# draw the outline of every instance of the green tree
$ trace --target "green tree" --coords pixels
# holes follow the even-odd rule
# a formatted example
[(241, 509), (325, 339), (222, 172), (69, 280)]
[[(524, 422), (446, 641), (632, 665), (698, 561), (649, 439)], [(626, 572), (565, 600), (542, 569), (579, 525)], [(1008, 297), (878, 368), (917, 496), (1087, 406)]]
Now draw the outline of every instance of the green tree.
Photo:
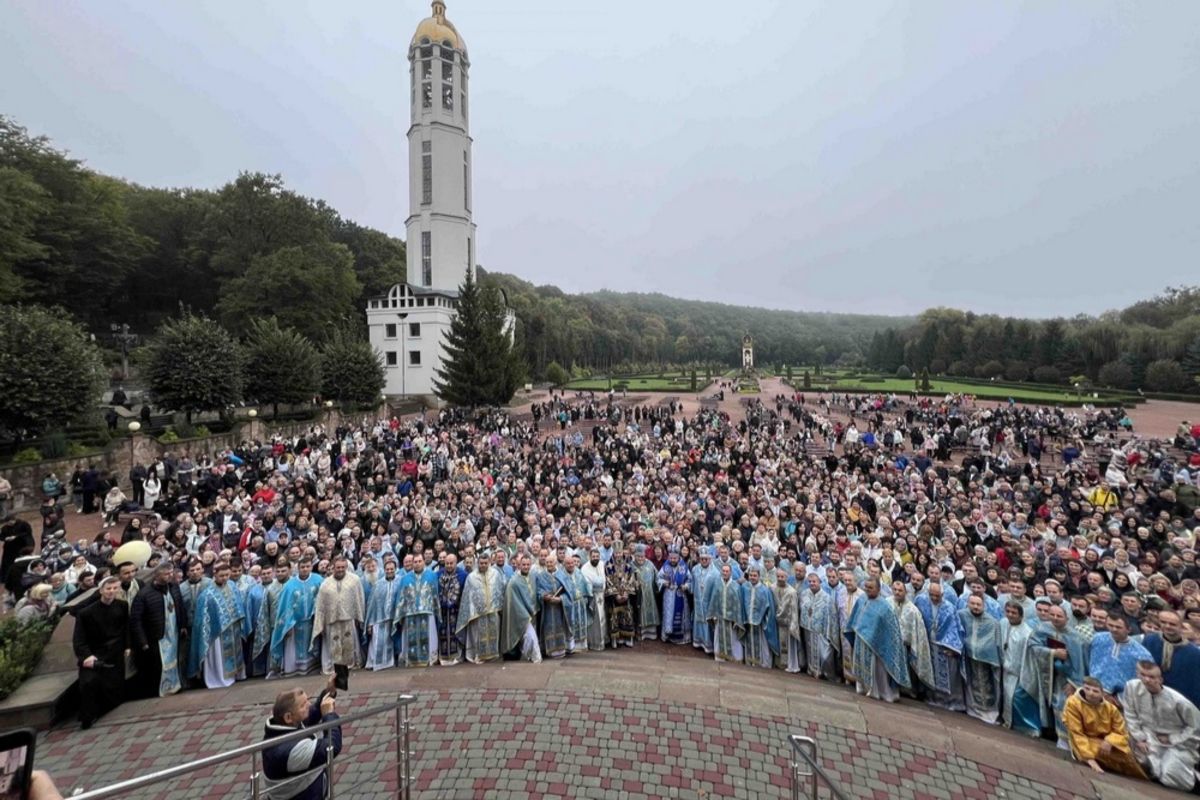
[(919, 389), (923, 392), (930, 392), (931, 390), (930, 377), (929, 368), (922, 368), (920, 375)]
[(789, 383), (793, 381), (794, 377), (793, 371), (793, 367), (790, 363), (786, 367), (786, 378)]
[(378, 405), (386, 382), (384, 368), (379, 355), (367, 340), (342, 327), (334, 331), (322, 350), (321, 367), (321, 380), (322, 394), (325, 398), (356, 405), (373, 407)]
[(803, 374), (803, 389), (811, 389), (812, 385), (810, 372), (806, 369)]
[(38, 435), (80, 419), (97, 403), (105, 382), (101, 354), (83, 328), (60, 310), (17, 306), (0, 306), (0, 430), (8, 435), (23, 438)]
[(16, 265), (44, 258), (48, 252), (48, 247), (36, 239), (37, 222), (49, 206), (49, 196), (32, 177), (12, 167), (0, 167), (0, 303), (19, 297), (22, 282), (16, 272)]
[(545, 375), (547, 380), (553, 387), (560, 387), (569, 382), (570, 377), (565, 369), (556, 361), (552, 361), (546, 366)]
[(1145, 371), (1145, 381), (1147, 388), (1156, 391), (1178, 391), (1185, 387), (1187, 380), (1187, 376), (1179, 363), (1173, 360), (1161, 359), (1150, 362)]
[(913, 378), (912, 370), (907, 366), (902, 364), (896, 369), (895, 376), (896, 378), (905, 380)]
[(441, 399), (453, 405), (470, 407), (503, 405), (511, 399), (523, 375), (523, 366), (506, 325), (506, 312), (500, 291), (493, 285), (482, 286), (474, 280), (473, 271), (467, 268), (464, 282), (460, 285), (456, 314), (442, 344), (444, 352), (443, 366), (436, 371), (435, 390)]
[(139, 355), (155, 404), (163, 408), (185, 412), (189, 425), (195, 412), (223, 411), (241, 400), (244, 383), (244, 353), (236, 340), (218, 322), (186, 311), (181, 316), (165, 321)]
[(322, 242), (282, 248), (268, 255), (254, 258), (244, 275), (225, 282), (217, 308), (222, 320), (233, 331), (247, 331), (252, 319), (270, 314), (275, 315), (283, 327), (292, 328), (311, 340), (319, 341), (325, 338), (330, 330), (345, 321), (361, 290), (354, 272), (354, 258), (345, 245)]
[(694, 393), (698, 391), (698, 377), (697, 370), (694, 366), (691, 371), (690, 391)]
[(1101, 385), (1121, 389), (1132, 388), (1134, 377), (1132, 366), (1122, 361), (1110, 361), (1101, 366), (1098, 373), (1098, 381)]
[(246, 361), (245, 374), (245, 397), (253, 402), (272, 404), (273, 416), (277, 417), (280, 404), (297, 404), (310, 401), (320, 391), (321, 373), (321, 359), (319, 351), (309, 340), (294, 330), (281, 328), (276, 318), (252, 320), (245, 346)]

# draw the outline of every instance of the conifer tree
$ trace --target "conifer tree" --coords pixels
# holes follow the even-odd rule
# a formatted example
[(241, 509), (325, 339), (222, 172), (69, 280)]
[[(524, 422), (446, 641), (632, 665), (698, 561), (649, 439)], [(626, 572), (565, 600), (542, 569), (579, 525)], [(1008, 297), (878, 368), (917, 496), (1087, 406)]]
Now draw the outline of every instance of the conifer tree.
[(437, 371), (434, 390), (442, 400), (453, 405), (471, 407), (502, 405), (511, 399), (523, 374), (523, 369), (506, 324), (507, 311), (499, 290), (492, 286), (479, 286), (471, 270), (467, 270), (465, 280), (460, 286), (456, 314), (442, 343), (444, 354), (443, 364)]

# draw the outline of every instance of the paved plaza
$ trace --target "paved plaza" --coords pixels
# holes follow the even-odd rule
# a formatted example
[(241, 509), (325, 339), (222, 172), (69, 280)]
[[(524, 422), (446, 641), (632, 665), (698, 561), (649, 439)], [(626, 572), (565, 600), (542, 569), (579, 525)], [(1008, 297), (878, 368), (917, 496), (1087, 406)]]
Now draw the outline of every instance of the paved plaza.
[[(414, 693), (415, 798), (438, 798), (789, 798), (787, 734), (800, 733), (817, 739), (823, 765), (851, 797), (873, 799), (1027, 798), (1031, 800), (1167, 798), (1181, 795), (1114, 777), (1097, 778), (1051, 746), (909, 701), (893, 706), (859, 699), (850, 689), (780, 672), (717, 663), (686, 648), (650, 643), (632, 651), (589, 653), (539, 665), (514, 663), (355, 674), (338, 710), (344, 713), (386, 703), (405, 691)], [(73, 724), (45, 735), (38, 746), (38, 766), (50, 770), (64, 790), (102, 785), (259, 740), (272, 695), (285, 684), (250, 680), (227, 690), (188, 692), (172, 698), (128, 703), (84, 733)], [(365, 800), (395, 796), (394, 716), (389, 713), (347, 728), (337, 797)], [(129, 796), (139, 798), (248, 797), (249, 760)], [(315, 694), (323, 679), (313, 676), (298, 682)]]

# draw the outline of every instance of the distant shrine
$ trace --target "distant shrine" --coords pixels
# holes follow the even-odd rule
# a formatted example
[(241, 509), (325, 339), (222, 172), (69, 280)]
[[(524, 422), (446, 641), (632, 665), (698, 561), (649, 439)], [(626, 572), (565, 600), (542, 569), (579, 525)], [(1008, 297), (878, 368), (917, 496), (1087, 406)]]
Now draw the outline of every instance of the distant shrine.
[(754, 366), (753, 337), (747, 332), (742, 339), (742, 366), (743, 370), (751, 370)]

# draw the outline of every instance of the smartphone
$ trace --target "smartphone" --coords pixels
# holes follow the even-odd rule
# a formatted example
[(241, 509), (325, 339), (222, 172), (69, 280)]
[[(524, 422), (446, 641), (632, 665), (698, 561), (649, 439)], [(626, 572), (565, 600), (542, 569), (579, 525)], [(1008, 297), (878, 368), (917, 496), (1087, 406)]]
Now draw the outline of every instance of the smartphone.
[(349, 665), (335, 664), (335, 689), (343, 691), (348, 691), (349, 672)]
[(28, 728), (3, 732), (0, 736), (0, 800), (28, 800), (32, 773), (33, 769), (36, 734), (33, 729)]

